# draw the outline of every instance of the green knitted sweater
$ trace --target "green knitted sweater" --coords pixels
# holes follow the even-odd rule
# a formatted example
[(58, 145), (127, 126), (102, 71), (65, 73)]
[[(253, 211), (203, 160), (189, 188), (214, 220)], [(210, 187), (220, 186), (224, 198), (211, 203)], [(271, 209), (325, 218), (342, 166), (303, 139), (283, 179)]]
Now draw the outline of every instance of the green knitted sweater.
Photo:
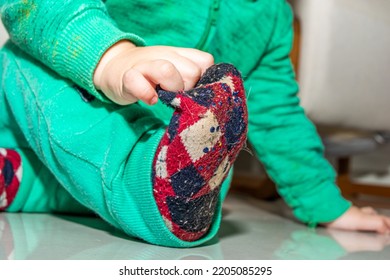
[[(94, 70), (104, 51), (119, 40), (128, 39), (139, 45), (165, 45), (198, 48), (213, 54), (216, 62), (226, 62), (234, 64), (243, 74), (248, 98), (249, 120), (249, 140), (253, 146), (257, 155), (276, 184), (280, 193), (300, 221), (310, 224), (334, 220), (342, 214), (350, 207), (350, 203), (343, 198), (335, 183), (335, 174), (331, 166), (323, 157), (323, 147), (314, 127), (306, 117), (297, 97), (298, 88), (289, 58), (292, 38), (292, 13), (287, 3), (283, 0), (220, 0), (179, 1), (167, 0), (152, 0), (148, 1), (134, 0), (66, 0), (62, 1), (34, 0), (1, 0), (1, 18), (8, 31), (13, 42), (31, 56), (39, 60), (65, 78), (69, 79), (104, 101), (103, 94), (95, 90), (92, 79)], [(167, 123), (172, 112), (163, 106), (157, 105), (150, 108)]]

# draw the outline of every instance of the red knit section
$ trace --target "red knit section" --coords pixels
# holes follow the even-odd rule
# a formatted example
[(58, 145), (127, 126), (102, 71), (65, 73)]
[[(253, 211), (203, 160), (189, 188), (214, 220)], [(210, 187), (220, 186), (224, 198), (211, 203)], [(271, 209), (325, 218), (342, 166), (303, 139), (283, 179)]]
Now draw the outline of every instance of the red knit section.
[(17, 152), (13, 150), (0, 148), (0, 210), (4, 210), (11, 204), (15, 197), (19, 187), (22, 173), (21, 158)]

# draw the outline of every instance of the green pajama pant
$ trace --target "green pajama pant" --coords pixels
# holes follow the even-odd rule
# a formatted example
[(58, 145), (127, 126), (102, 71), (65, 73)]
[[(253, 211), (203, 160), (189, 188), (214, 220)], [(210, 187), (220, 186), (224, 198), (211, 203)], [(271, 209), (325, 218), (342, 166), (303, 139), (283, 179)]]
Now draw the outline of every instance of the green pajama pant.
[(163, 134), (172, 111), (160, 104), (151, 108), (138, 102), (127, 107), (95, 100), (88, 102), (81, 98), (80, 91), (71, 81), (64, 79), (8, 42), (0, 52), (1, 67), (0, 74), (0, 147), (15, 149), (21, 154), (23, 167), (23, 179), (17, 195), (7, 211), (52, 212), (63, 212), (84, 213), (92, 210), (112, 225), (121, 229), (131, 236), (137, 237), (154, 244), (177, 247), (189, 247), (199, 245), (214, 237), (218, 230), (221, 218), (221, 203), (227, 192), (231, 178), (231, 174), (223, 184), (219, 203), (212, 226), (207, 235), (194, 242), (186, 242), (177, 238), (167, 229), (154, 200), (151, 173), (155, 151)]

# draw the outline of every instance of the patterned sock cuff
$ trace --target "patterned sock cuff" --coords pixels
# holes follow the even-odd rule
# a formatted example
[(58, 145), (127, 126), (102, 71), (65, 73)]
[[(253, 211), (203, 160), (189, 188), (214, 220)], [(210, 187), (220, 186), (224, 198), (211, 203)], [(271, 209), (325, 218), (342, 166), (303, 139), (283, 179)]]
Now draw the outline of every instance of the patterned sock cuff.
[(22, 175), (22, 168), (21, 157), (16, 151), (8, 149), (0, 148), (0, 210), (6, 209), (12, 202), (15, 197), (19, 187), (21, 181)]

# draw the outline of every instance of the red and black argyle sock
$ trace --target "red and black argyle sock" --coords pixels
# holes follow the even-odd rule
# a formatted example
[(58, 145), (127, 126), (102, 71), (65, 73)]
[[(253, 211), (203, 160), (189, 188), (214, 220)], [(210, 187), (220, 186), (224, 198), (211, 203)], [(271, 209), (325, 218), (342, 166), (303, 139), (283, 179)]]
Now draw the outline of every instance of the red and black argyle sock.
[(168, 127), (157, 149), (153, 165), (153, 180), (154, 196), (160, 212), (169, 229), (179, 238), (186, 241), (194, 241), (203, 236), (208, 230), (212, 222), (215, 211), (221, 185), (246, 140), (247, 126), (247, 112), (244, 88), (241, 76), (237, 69), (229, 64), (217, 64), (208, 69), (193, 89), (188, 91), (170, 92), (159, 90), (158, 94), (162, 102), (176, 109)]
[(21, 157), (16, 151), (8, 149), (0, 148), (0, 210), (3, 210), (9, 206), (12, 202), (15, 197), (19, 187), (22, 175)]

